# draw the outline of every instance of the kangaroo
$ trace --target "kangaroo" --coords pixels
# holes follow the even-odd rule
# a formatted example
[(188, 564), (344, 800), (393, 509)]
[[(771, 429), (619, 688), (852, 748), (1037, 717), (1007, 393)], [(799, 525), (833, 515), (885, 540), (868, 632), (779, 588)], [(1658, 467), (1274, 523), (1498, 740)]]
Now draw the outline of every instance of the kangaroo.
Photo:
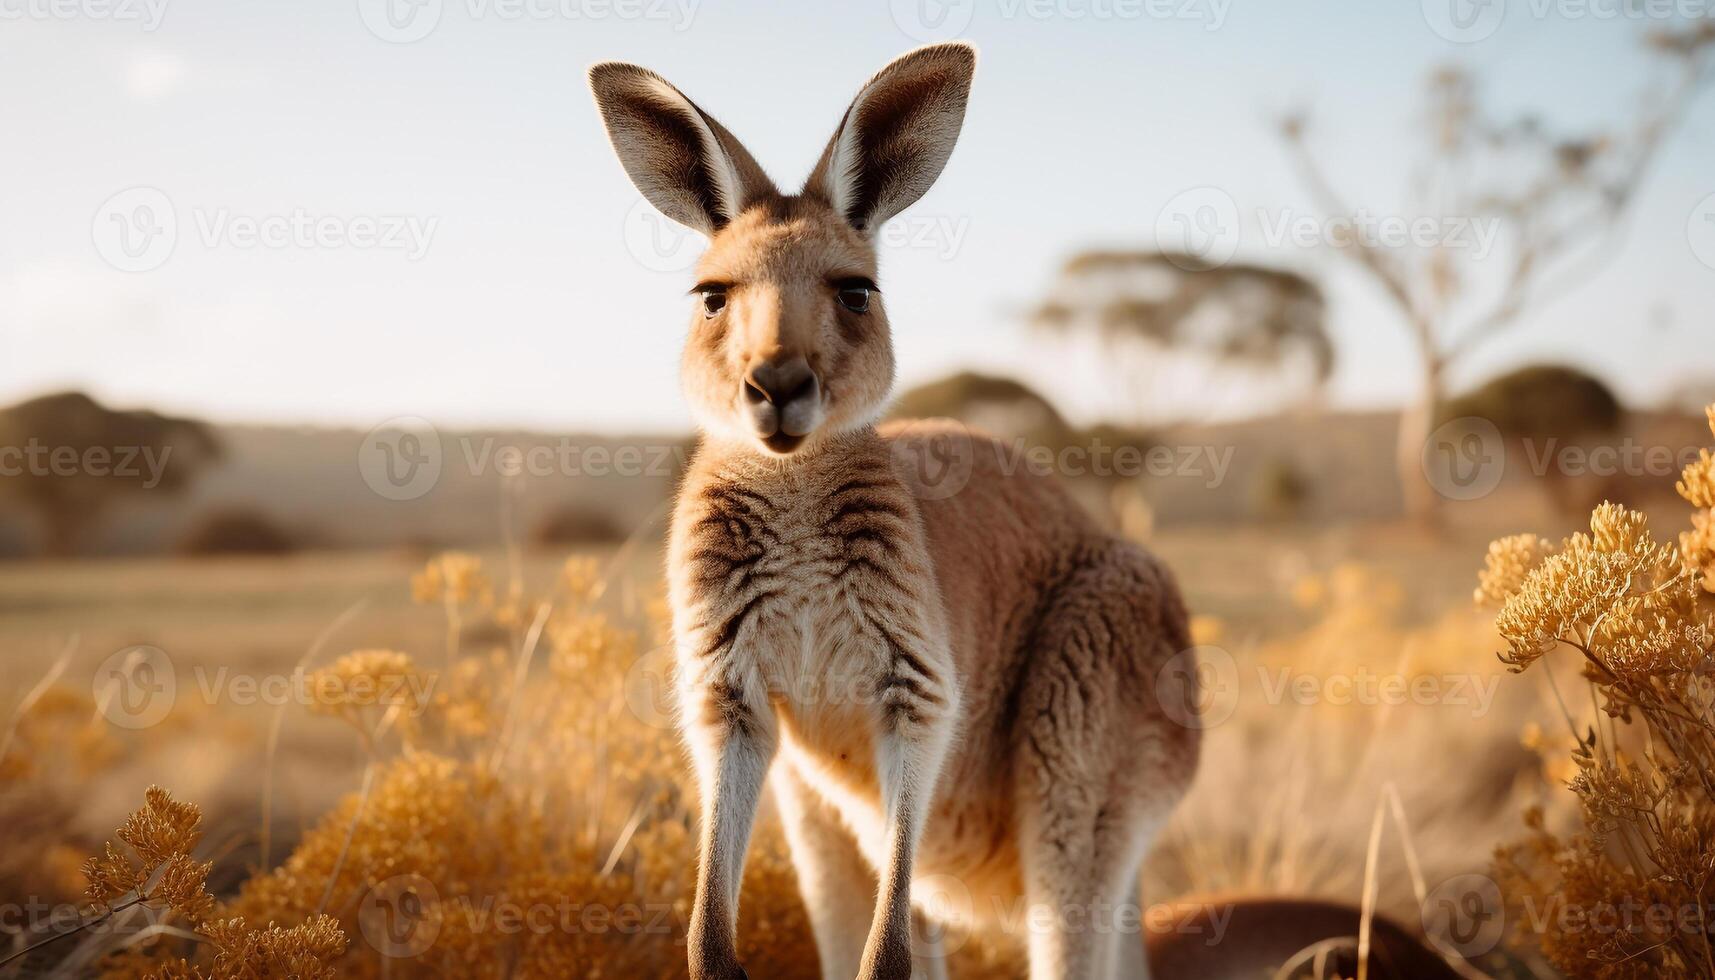
[[(588, 77), (614, 150), (636, 187), (662, 214), (707, 236), (682, 363), (683, 385), (703, 438), (678, 494), (667, 551), (680, 723), (700, 792), (700, 852), (687, 943), (692, 978), (742, 979), (734, 934), (743, 862), (766, 780), (773, 787), (826, 978), (945, 977), (938, 935), (913, 936), (913, 894), (935, 920), (1026, 929), (1032, 979), (1146, 976), (1142, 936), (1116, 943), (1104, 915), (1137, 899), (1139, 862), (1195, 771), (1199, 732), (1162, 709), (1194, 701), (1186, 612), (1171, 574), (1144, 550), (1106, 534), (1049, 478), (1019, 471), (999, 444), (950, 425), (877, 426), (895, 376), (874, 240), (882, 224), (922, 196), (946, 165), (961, 127), (976, 60), (972, 46), (941, 43), (905, 54), (862, 86), (801, 191), (783, 195), (728, 129), (654, 72), (621, 62), (593, 65)], [(926, 482), (911, 461), (957, 471), (960, 486)]]

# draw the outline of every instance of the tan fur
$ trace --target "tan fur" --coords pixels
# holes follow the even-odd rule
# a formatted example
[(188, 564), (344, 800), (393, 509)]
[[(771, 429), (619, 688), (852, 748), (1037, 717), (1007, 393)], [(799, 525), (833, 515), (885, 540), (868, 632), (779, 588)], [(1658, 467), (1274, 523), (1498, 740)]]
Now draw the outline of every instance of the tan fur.
[[(913, 889), (953, 898), (929, 910), (980, 928), (1028, 923), (1024, 902), (1054, 910), (1060, 922), (1028, 930), (1033, 980), (1144, 974), (1097, 918), (1136, 898), (1138, 863), (1196, 768), (1198, 733), (1165, 717), (1160, 698), (1188, 699), (1186, 614), (1170, 574), (1143, 550), (1102, 533), (1053, 481), (1008, 468), (1002, 446), (956, 429), (874, 427), (893, 380), (893, 355), (879, 294), (862, 313), (844, 307), (832, 283), (875, 276), (874, 228), (927, 189), (952, 149), (974, 60), (968, 47), (942, 44), (903, 57), (865, 86), (803, 194), (784, 198), (733, 161), (702, 161), (668, 201), (705, 200), (711, 241), (698, 277), (722, 285), (723, 308), (694, 313), (681, 371), (705, 439), (679, 494), (667, 557), (683, 728), (703, 795), (699, 886), (688, 938), (692, 977), (741, 977), (733, 935), (743, 857), (765, 776), (772, 773), (827, 978), (944, 976), (935, 944), (912, 941)], [(764, 440), (780, 426), (746, 388), (757, 369), (801, 358), (815, 371), (813, 429), (784, 453)], [(637, 69), (597, 66), (591, 77), (605, 115), (647, 120), (652, 105), (627, 102)], [(968, 480), (952, 495), (924, 492), (910, 462), (949, 447), (969, 462)], [(628, 170), (697, 118), (731, 139), (687, 99), (640, 146), (609, 122)], [(698, 173), (741, 187), (742, 209), (727, 215)], [(651, 171), (644, 193), (673, 175)]]

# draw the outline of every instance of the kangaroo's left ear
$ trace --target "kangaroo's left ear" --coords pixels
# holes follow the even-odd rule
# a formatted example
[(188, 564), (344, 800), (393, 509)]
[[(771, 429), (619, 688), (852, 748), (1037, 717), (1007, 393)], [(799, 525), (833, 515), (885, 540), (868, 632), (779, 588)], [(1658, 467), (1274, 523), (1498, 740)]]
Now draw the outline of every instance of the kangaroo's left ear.
[(777, 193), (775, 187), (742, 144), (727, 130), (659, 75), (638, 66), (606, 61), (590, 67), (589, 82), (616, 154), (633, 182), (648, 201), (670, 219), (712, 236), (755, 200)]
[(919, 48), (893, 61), (867, 83), (854, 100), (805, 185), (804, 193), (824, 199), (857, 230), (872, 236), (883, 223), (920, 198), (939, 176), (951, 154), (962, 125), (976, 60), (975, 47), (964, 43), (946, 43)]

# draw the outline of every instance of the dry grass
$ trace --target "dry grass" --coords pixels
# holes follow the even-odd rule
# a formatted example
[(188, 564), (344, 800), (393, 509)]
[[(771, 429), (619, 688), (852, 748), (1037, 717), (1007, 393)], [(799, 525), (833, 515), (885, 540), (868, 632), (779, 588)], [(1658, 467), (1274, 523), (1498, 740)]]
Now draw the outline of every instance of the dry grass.
[[(381, 576), (404, 578), (396, 561), (373, 561), (328, 587), (313, 559), (178, 567), (226, 594), (288, 575), (317, 581), (321, 638), (268, 627), (272, 606), (218, 617), (209, 637), (177, 641), (181, 665), (230, 662), (253, 674), (309, 662), (308, 703), (260, 707), (182, 696), (164, 722), (135, 733), (107, 724), (89, 687), (52, 685), (24, 708), (0, 760), (0, 821), (18, 832), (0, 870), (12, 894), (76, 902), (84, 857), (104, 852), (90, 822), (118, 823), (115, 806), (135, 804), (143, 775), (211, 805), (212, 829), (177, 860), (207, 874), (207, 910), (162, 900), (147, 881), (112, 876), (95, 898), (117, 904), (149, 894), (114, 920), (23, 958), (39, 973), (75, 971), (97, 961), (111, 975), (283, 976), (264, 964), (289, 953), (307, 975), (324, 960), (341, 976), (679, 976), (694, 867), (695, 800), (665, 710), (661, 614), (650, 560), (628, 553), (553, 567), (524, 556), (435, 556), (404, 585), (377, 592)], [(1562, 741), (1540, 734), (1566, 722), (1549, 685), (1509, 678), (1492, 653), (1503, 642), (1485, 616), (1459, 600), (1475, 548), (1376, 528), (1367, 534), (1171, 536), (1153, 542), (1180, 570), (1200, 616), (1195, 629), (1221, 682), (1200, 778), (1145, 872), (1152, 898), (1221, 892), (1316, 894), (1358, 903), (1373, 887), (1378, 908), (1415, 927), (1425, 886), (1488, 868), (1492, 846), (1515, 835), (1519, 813), (1534, 805), (1561, 821), (1576, 813)], [(742, 954), (755, 977), (814, 977), (814, 950), (778, 826), (766, 815), (748, 863), (740, 927)], [(1023, 977), (1017, 936), (957, 937), (955, 977)], [(195, 617), (188, 607), (158, 618), (165, 624)], [(1368, 847), (1385, 800), (1386, 832)], [(329, 634), (355, 652), (328, 656)]]

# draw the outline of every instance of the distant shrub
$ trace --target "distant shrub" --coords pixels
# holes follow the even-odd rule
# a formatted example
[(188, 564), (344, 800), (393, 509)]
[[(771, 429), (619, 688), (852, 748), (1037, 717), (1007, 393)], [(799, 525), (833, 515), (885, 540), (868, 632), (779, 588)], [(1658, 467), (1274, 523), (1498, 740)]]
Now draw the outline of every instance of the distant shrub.
[(1258, 516), (1273, 520), (1298, 517), (1314, 491), (1313, 480), (1289, 459), (1275, 457), (1264, 463), (1259, 470), (1252, 485), (1251, 492), (1253, 509)]
[(529, 540), (535, 545), (549, 547), (589, 544), (611, 544), (625, 540), (630, 534), (613, 516), (582, 506), (570, 505), (550, 513), (534, 527)]
[(900, 395), (891, 414), (896, 418), (952, 418), (999, 435), (1038, 439), (1053, 445), (1061, 444), (1072, 430), (1055, 406), (1043, 395), (1017, 379), (965, 371), (914, 387)]
[(219, 511), (205, 517), (180, 539), (176, 549), (180, 554), (194, 556), (250, 554), (255, 555), (281, 555), (299, 550), (302, 542), (271, 519), (255, 510), (241, 508)]
[(1481, 417), (1493, 423), (1505, 437), (1519, 439), (1571, 439), (1615, 430), (1624, 419), (1624, 409), (1610, 388), (1598, 378), (1577, 368), (1553, 365), (1534, 365), (1507, 372), (1446, 403), (1440, 421), (1466, 417)]
[[(1446, 403), (1440, 417), (1442, 421), (1473, 416), (1490, 421), (1508, 442), (1527, 444), (1526, 458), (1535, 457), (1575, 443), (1615, 432), (1625, 419), (1624, 408), (1608, 386), (1598, 378), (1573, 367), (1537, 364), (1505, 373)], [(1593, 481), (1571, 475), (1552, 465), (1537, 475), (1560, 514), (1579, 517), (1603, 499), (1621, 495), (1610, 480)]]

